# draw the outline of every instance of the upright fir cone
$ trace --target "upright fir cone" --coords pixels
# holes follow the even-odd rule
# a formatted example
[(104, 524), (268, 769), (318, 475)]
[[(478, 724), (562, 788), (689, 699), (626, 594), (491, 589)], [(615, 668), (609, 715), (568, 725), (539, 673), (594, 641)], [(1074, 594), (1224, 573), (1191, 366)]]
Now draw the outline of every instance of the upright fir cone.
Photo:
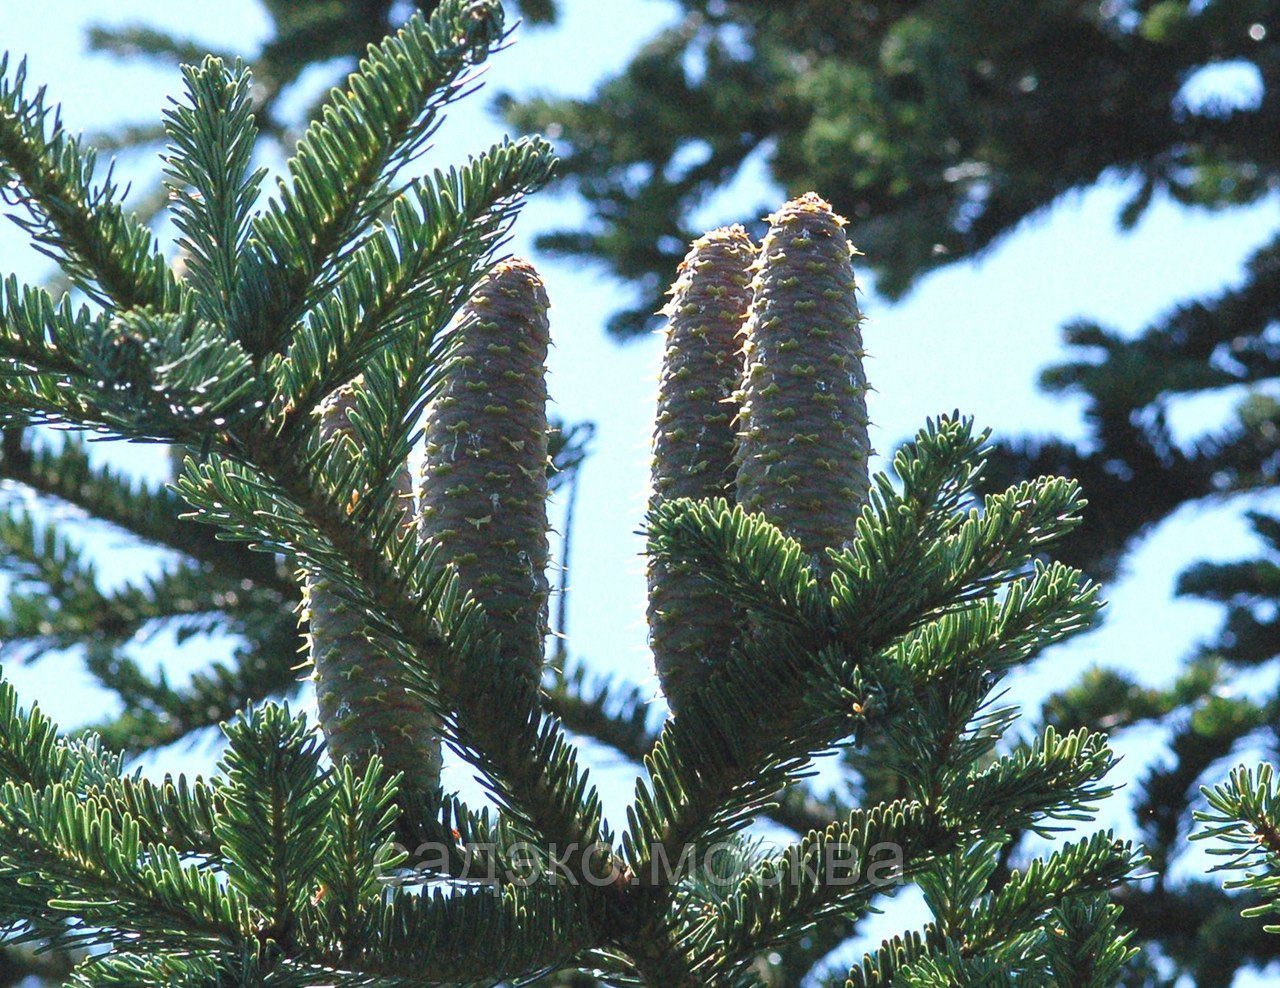
[[(737, 225), (713, 231), (695, 241), (682, 263), (664, 313), (668, 319), (653, 444), (651, 504), (680, 497), (734, 499), (735, 396), (742, 374), (739, 336), (751, 299), (751, 268), (757, 250), (744, 229)], [(648, 574), (648, 620), (656, 666), (669, 705), (677, 714), (681, 701), (702, 683), (710, 664), (728, 651), (735, 635), (736, 621), (730, 604), (688, 566), (665, 566), (651, 559)]]
[[(420, 696), (405, 690), (397, 661), (375, 649), (363, 633), (363, 614), (324, 579), (309, 577), (304, 584), (303, 608), (309, 624), (309, 643), (321, 723), (333, 761), (346, 760), (362, 770), (373, 752), (380, 755), (389, 773), (404, 772), (403, 790), (416, 802), (439, 786), (442, 755), (437, 718)], [(335, 439), (344, 444), (343, 456), (357, 457), (361, 454), (353, 439), (349, 414), (353, 406), (352, 396), (363, 382), (360, 377), (331, 395), (320, 407), (320, 433), (325, 442)], [(411, 474), (405, 465), (396, 476), (406, 525), (413, 525)]]
[(514, 258), (497, 265), (479, 285), (462, 312), (456, 331), (461, 334), (447, 382), (429, 410), (421, 494), (420, 528), (424, 538), (439, 545), (458, 572), (461, 583), (483, 606), (491, 628), (501, 635), (504, 660), (524, 671), (535, 688), (541, 676), (547, 627), (548, 579), (547, 463), (548, 459), (545, 366), (549, 341), (548, 300), (541, 280), (530, 263)]
[(851, 258), (855, 252), (843, 230), (845, 223), (817, 194), (809, 193), (788, 203), (770, 217), (753, 284), (753, 300), (745, 331), (745, 362), (740, 419), (737, 483), (739, 503), (748, 511), (759, 512), (800, 543), (820, 573), (828, 570), (824, 549), (848, 543), (869, 491), (868, 459), (870, 454), (862, 341)]

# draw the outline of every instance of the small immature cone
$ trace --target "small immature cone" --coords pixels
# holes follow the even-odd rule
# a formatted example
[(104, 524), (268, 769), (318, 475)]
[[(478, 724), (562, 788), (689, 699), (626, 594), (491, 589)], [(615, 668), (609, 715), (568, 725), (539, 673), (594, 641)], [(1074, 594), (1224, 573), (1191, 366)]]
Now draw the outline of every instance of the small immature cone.
[(447, 381), (429, 410), (421, 494), (420, 529), (425, 540), (438, 544), (487, 615), (489, 626), (501, 636), (503, 660), (525, 672), (534, 687), (541, 680), (548, 604), (547, 429), (545, 366), (549, 341), (547, 297), (541, 280), (530, 263), (514, 258), (497, 265), (480, 284), (464, 308), (456, 330), (461, 335)]
[[(420, 696), (405, 690), (398, 662), (376, 650), (363, 633), (363, 615), (352, 603), (333, 590), (328, 580), (309, 576), (304, 585), (304, 612), (309, 624), (309, 641), (321, 723), (333, 761), (347, 760), (362, 771), (373, 752), (380, 755), (389, 773), (404, 772), (403, 791), (416, 801), (440, 785), (441, 749), (437, 718)], [(363, 383), (359, 377), (329, 397), (320, 408), (320, 432), (325, 442), (338, 438), (344, 456), (359, 457), (348, 416), (353, 406), (352, 395)], [(396, 477), (406, 525), (413, 524), (411, 475), (405, 466)]]
[(820, 574), (830, 570), (824, 549), (849, 543), (869, 491), (868, 459), (870, 454), (862, 341), (851, 258), (855, 252), (842, 229), (846, 223), (818, 195), (810, 193), (788, 203), (770, 217), (753, 284), (753, 300), (745, 332), (745, 363), (740, 421), (737, 482), (739, 503), (748, 511), (759, 512), (800, 543)]
[[(744, 229), (736, 225), (711, 232), (696, 241), (682, 263), (664, 315), (668, 317), (653, 448), (651, 504), (676, 498), (733, 498), (736, 407), (733, 400), (741, 379), (740, 333), (751, 299), (751, 268), (757, 250)], [(650, 559), (648, 617), (655, 662), (668, 703), (677, 714), (682, 700), (702, 683), (711, 664), (729, 651), (737, 624), (731, 605), (688, 566), (667, 566)]]

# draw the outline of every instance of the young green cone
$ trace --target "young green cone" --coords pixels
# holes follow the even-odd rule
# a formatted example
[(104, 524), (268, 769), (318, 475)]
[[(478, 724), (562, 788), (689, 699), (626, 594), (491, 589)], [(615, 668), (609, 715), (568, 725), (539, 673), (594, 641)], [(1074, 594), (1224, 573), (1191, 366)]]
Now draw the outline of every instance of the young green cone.
[[(733, 498), (735, 394), (741, 379), (740, 333), (751, 299), (751, 268), (757, 250), (744, 229), (737, 225), (713, 231), (695, 241), (683, 262), (664, 313), (668, 319), (653, 444), (651, 504), (675, 498)], [(648, 617), (655, 663), (668, 703), (677, 713), (681, 700), (702, 683), (709, 665), (731, 647), (737, 623), (731, 607), (698, 573), (687, 566), (667, 566), (650, 559)]]
[[(364, 634), (362, 613), (324, 579), (309, 576), (303, 587), (303, 609), (309, 625), (309, 643), (321, 723), (333, 761), (347, 760), (362, 771), (372, 753), (379, 754), (389, 772), (404, 772), (403, 790), (416, 800), (428, 794), (440, 784), (441, 752), (437, 718), (423, 699), (400, 685), (403, 677), (399, 661), (376, 650)], [(352, 394), (362, 383), (359, 377), (330, 396), (320, 408), (320, 430), (323, 441), (343, 443), (343, 457), (359, 457), (348, 416), (352, 406)], [(412, 524), (412, 481), (407, 465), (396, 476), (407, 526)]]
[(745, 367), (739, 437), (737, 482), (739, 503), (747, 510), (761, 513), (800, 543), (819, 571), (827, 570), (824, 549), (848, 543), (869, 491), (868, 458), (871, 453), (865, 399), (867, 387), (851, 257), (855, 252), (844, 234), (844, 223), (818, 195), (810, 193), (788, 203), (770, 217), (753, 284), (753, 300), (745, 332)]
[(541, 280), (530, 263), (515, 258), (498, 264), (479, 285), (462, 312), (456, 331), (461, 334), (447, 381), (429, 410), (421, 496), (420, 528), (424, 538), (441, 546), (446, 558), (455, 566), (462, 584), (482, 605), (492, 629), (501, 635), (503, 659), (526, 674), (534, 686), (540, 681), (547, 624), (547, 428), (545, 367), (549, 338), (546, 294)]

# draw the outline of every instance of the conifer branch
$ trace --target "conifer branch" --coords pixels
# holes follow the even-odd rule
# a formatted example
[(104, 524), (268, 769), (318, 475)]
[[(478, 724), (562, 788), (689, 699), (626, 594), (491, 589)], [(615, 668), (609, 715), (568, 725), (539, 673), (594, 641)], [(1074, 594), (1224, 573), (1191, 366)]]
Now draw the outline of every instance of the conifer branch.
[[(110, 943), (109, 929), (134, 932), (140, 945), (159, 950), (181, 949), (182, 945), (210, 947), (224, 941), (247, 939), (259, 921), (241, 895), (219, 889), (213, 873), (193, 865), (183, 865), (175, 850), (165, 845), (144, 843), (137, 820), (126, 814), (118, 819), (92, 801), (82, 802), (72, 790), (58, 782), (39, 791), (6, 782), (0, 792), (0, 828), (8, 847), (0, 872), (7, 880), (24, 883), (37, 879), (46, 902), (42, 934), (54, 934), (54, 943)], [(86, 925), (57, 933), (47, 921), (68, 912)]]
[(1100, 832), (1081, 841), (1066, 845), (1044, 862), (1036, 861), (1025, 874), (1016, 873), (1001, 891), (972, 902), (958, 901), (956, 907), (966, 918), (964, 940), (953, 938), (940, 923), (930, 923), (921, 931), (887, 940), (848, 973), (845, 988), (881, 988), (902, 983), (941, 988), (958, 982), (951, 980), (957, 965), (965, 969), (971, 961), (990, 963), (989, 972), (1004, 969), (1048, 979), (1042, 938), (1038, 949), (1025, 949), (1025, 937), (1014, 933), (1030, 922), (1040, 925), (1051, 922), (1055, 910), (1077, 900), (1096, 901), (1096, 894), (1113, 888), (1132, 872), (1137, 855), (1132, 846), (1117, 840), (1109, 833)]
[[(511, 887), (497, 895), (487, 890), (444, 896), (438, 891), (428, 895), (400, 895), (377, 914), (378, 949), (358, 958), (360, 971), (391, 978), (393, 984), (449, 985), (472, 980), (478, 970), (507, 981), (553, 970), (598, 941), (604, 918), (582, 889), (558, 888), (540, 883), (527, 888)], [(502, 946), (495, 958), (495, 944)]]
[(296, 595), (296, 587), (274, 559), (217, 538), (216, 527), (179, 520), (187, 506), (180, 496), (168, 486), (151, 486), (126, 477), (108, 465), (91, 465), (85, 443), (71, 436), (59, 446), (40, 445), (29, 449), (6, 443), (0, 462), (0, 477), (23, 484), (39, 494), (63, 501), (118, 527), (140, 540), (172, 550), (196, 561), (228, 580), (252, 579), (255, 585), (286, 599)]
[(148, 843), (163, 843), (182, 853), (217, 861), (219, 854), (213, 835), (213, 819), (219, 797), (215, 785), (166, 778), (161, 785), (123, 774), (123, 759), (118, 755), (104, 751), (93, 735), (75, 741), (58, 738), (56, 726), (37, 709), (21, 710), (11, 683), (0, 679), (0, 782), (36, 792), (61, 784), (81, 800), (91, 802), (117, 822), (130, 818), (139, 830), (140, 839)]
[[(874, 897), (910, 878), (960, 841), (963, 833), (917, 804), (896, 803), (879, 806), (868, 812), (856, 811), (839, 824), (832, 823), (823, 831), (812, 832), (777, 857), (767, 860), (751, 872), (705, 922), (716, 929), (706, 938), (710, 949), (695, 966), (704, 981), (728, 978), (746, 959), (795, 937), (817, 920), (834, 911), (861, 912)], [(893, 858), (885, 857), (886, 849), (893, 849)]]
[[(1245, 889), (1263, 901), (1242, 910), (1243, 917), (1264, 916), (1280, 912), (1280, 788), (1275, 785), (1275, 767), (1264, 762), (1254, 769), (1241, 766), (1234, 769), (1225, 784), (1201, 788), (1209, 809), (1194, 812), (1194, 820), (1206, 826), (1190, 836), (1192, 840), (1214, 842), (1209, 848), (1210, 855), (1224, 859), (1214, 871), (1238, 873), (1239, 877), (1223, 881), (1225, 890)], [(1264, 927), (1268, 933), (1280, 933), (1280, 923), (1270, 923)]]
[(10, 75), (8, 52), (0, 56), (0, 199), (10, 206), (22, 206), (28, 217), (14, 218), (40, 251), (55, 260), (86, 294), (101, 305), (129, 309), (148, 306), (158, 311), (174, 311), (183, 296), (150, 231), (122, 208), (120, 191), (109, 167), (100, 184), (95, 185), (96, 154), (63, 128), (60, 113), (46, 106), (43, 87), (31, 97), (26, 91), (26, 60)]
[(273, 697), (291, 698), (300, 690), (303, 676), (297, 669), (298, 632), (292, 622), (276, 627), (264, 621), (248, 623), (240, 632), (254, 638), (248, 645), (236, 648), (230, 661), (213, 661), (192, 675), (189, 681), (176, 687), (161, 673), (151, 675), (114, 643), (95, 644), (87, 650), (85, 663), (88, 671), (103, 688), (119, 695), (124, 709), (109, 720), (89, 724), (83, 730), (98, 736), (111, 748), (136, 754), (168, 745), (232, 719), (237, 713)]
[[(694, 727), (683, 727), (679, 717), (667, 725), (648, 762), (651, 781), (638, 784), (635, 810), (624, 843), (635, 873), (642, 874), (657, 847), (671, 860), (678, 860), (687, 845), (734, 829), (810, 757), (853, 731), (865, 705), (856, 693), (846, 713), (818, 703), (823, 667), (892, 680), (901, 674), (882, 661), (863, 667), (916, 625), (905, 614), (939, 615), (981, 592), (987, 595), (1029, 558), (1034, 548), (1070, 527), (1075, 494), (1070, 485), (1043, 484), (1047, 496), (1027, 502), (1018, 490), (1005, 495), (1011, 504), (1032, 506), (962, 520), (953, 514), (971, 470), (974, 445), (967, 424), (945, 421), (920, 435), (916, 446), (901, 455), (908, 510), (898, 508), (899, 495), (881, 478), (852, 549), (831, 555), (837, 569), (831, 614), (818, 603), (802, 555), (765, 522), (728, 510), (725, 504), (676, 502), (659, 506), (650, 516), (650, 547), (658, 555), (703, 562), (733, 600), (735, 589), (743, 594), (739, 604), (791, 615), (767, 644), (753, 640), (744, 644), (743, 657), (726, 663), (713, 695), (704, 690), (689, 699), (698, 713)], [(932, 567), (915, 596), (911, 586), (891, 580), (910, 539), (900, 526), (917, 535), (922, 530), (966, 533), (932, 545), (955, 546), (956, 564)], [(1075, 627), (1089, 597), (1067, 594), (1057, 638)], [(967, 532), (981, 523), (980, 533), (992, 532), (991, 550), (983, 550), (984, 540)], [(750, 717), (754, 730), (745, 738), (732, 725)], [(840, 581), (846, 572), (857, 575), (846, 588)], [(886, 714), (898, 708), (888, 693)], [(879, 546), (895, 544), (895, 552), (877, 551)], [(894, 586), (892, 600), (883, 592)]]
[[(236, 584), (209, 580), (208, 573), (189, 565), (169, 568), (161, 574), (135, 584), (124, 584), (104, 593), (99, 587), (98, 572), (67, 539), (59, 538), (55, 526), (48, 526), (38, 535), (31, 514), (17, 513), (0, 518), (0, 560), (20, 583), (8, 595), (7, 608), (0, 612), (0, 651), (19, 651), (30, 658), (58, 648), (69, 648), (83, 640), (124, 642), (138, 633), (150, 622), (166, 622), (182, 636), (226, 625), (228, 608), (218, 606), (217, 597), (235, 592)], [(42, 595), (31, 593), (36, 586), (44, 589)]]
[[(237, 533), (287, 551), (333, 579), (367, 614), (382, 646), (400, 655), (419, 690), (440, 710), (444, 735), (484, 771), (509, 807), (548, 842), (560, 847), (595, 848), (602, 836), (598, 795), (584, 784), (572, 750), (556, 725), (541, 718), (536, 696), (526, 679), (508, 677), (494, 660), (492, 635), (484, 629), (472, 599), (463, 594), (432, 553), (412, 549), (406, 540), (393, 558), (355, 529), (345, 509), (317, 492), (293, 451), (264, 436), (259, 447), (246, 451), (253, 461), (273, 466), (270, 481), (215, 457), (179, 481), (185, 497), (207, 518)], [(261, 515), (258, 498), (271, 491), (276, 512), (271, 518)], [(381, 524), (388, 537), (398, 527), (393, 520)], [(508, 711), (500, 721), (494, 720), (494, 710)]]
[(250, 75), (238, 59), (229, 67), (221, 59), (208, 56), (182, 68), (188, 98), (165, 111), (165, 132), (175, 148), (163, 156), (175, 223), (181, 234), (178, 245), (184, 256), (184, 281), (192, 287), (195, 307), (206, 320), (230, 326), (235, 315), (231, 304), (239, 279), (240, 258), (244, 254), (252, 210), (266, 168), (250, 171), (257, 131), (254, 121)]
[(257, 360), (284, 348), (301, 316), (330, 288), (343, 267), (344, 254), (373, 218), (394, 198), (394, 173), (418, 154), (434, 129), (440, 112), (467, 89), (466, 70), (482, 61), (503, 36), (502, 7), (492, 0), (444, 0), (428, 20), (417, 14), (399, 31), (371, 48), (344, 90), (334, 90), (323, 114), (308, 127), (287, 167), (290, 180), (280, 182), (279, 195), (253, 222), (252, 253), (243, 260), (245, 274), (233, 303), (235, 336)]
[[(607, 745), (634, 762), (642, 763), (658, 739), (659, 732), (648, 727), (650, 700), (641, 686), (605, 679), (590, 682), (585, 666), (577, 665), (553, 679), (547, 688), (545, 706), (568, 730)], [(817, 797), (803, 783), (786, 787), (762, 812), (767, 818), (800, 834), (822, 830), (849, 810), (835, 797)]]
[(431, 339), (476, 287), (489, 256), (507, 234), (523, 196), (547, 181), (554, 159), (544, 141), (525, 139), (495, 146), (460, 169), (437, 171), (432, 180), (419, 180), (391, 203), (381, 224), (353, 250), (332, 290), (294, 333), (286, 352), (274, 361), (270, 371), (279, 397), (272, 413), (277, 429), (295, 434), (317, 402), (367, 368), (371, 357), (403, 335), (414, 333), (425, 337), (418, 346), (434, 363), (441, 364), (443, 344)]

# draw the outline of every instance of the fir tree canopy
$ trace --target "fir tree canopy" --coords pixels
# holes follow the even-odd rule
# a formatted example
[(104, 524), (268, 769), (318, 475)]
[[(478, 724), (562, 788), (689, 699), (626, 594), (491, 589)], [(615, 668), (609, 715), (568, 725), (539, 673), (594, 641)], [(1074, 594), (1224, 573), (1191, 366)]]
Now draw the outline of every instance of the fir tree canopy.
[[(71, 740), (0, 684), (0, 919), (12, 943), (91, 949), (72, 978), (82, 985), (399, 985), (496, 983), (562, 972), (657, 986), (730, 985), (796, 977), (906, 881), (921, 888), (931, 921), (872, 948), (846, 976), (851, 985), (988, 983), (1111, 984), (1131, 952), (1104, 895), (1133, 877), (1142, 853), (1110, 832), (1077, 833), (1013, 870), (1000, 869), (1001, 849), (1022, 831), (1050, 839), (1092, 818), (1115, 758), (1099, 732), (1049, 729), (1022, 742), (1009, 735), (1017, 711), (998, 702), (999, 681), (1039, 650), (1088, 626), (1099, 605), (1097, 586), (1045, 554), (1079, 522), (1084, 500), (1075, 482), (1048, 476), (980, 495), (988, 435), (958, 413), (934, 418), (893, 459), (893, 475), (868, 476), (864, 369), (851, 247), (840, 215), (811, 193), (772, 213), (745, 296), (731, 303), (747, 342), (734, 415), (701, 418), (721, 432), (743, 417), (732, 470), (718, 469), (698, 496), (658, 490), (645, 523), (659, 619), (683, 591), (666, 582), (699, 573), (734, 619), (663, 669), (697, 661), (700, 675), (663, 678), (678, 709), (650, 742), (630, 807), (612, 822), (542, 684), (547, 520), (546, 297), (533, 266), (499, 253), (522, 198), (548, 181), (555, 159), (541, 138), (506, 141), (455, 167), (420, 176), (416, 163), (436, 120), (506, 37), (502, 9), (490, 0), (446, 0), (373, 47), (303, 135), (265, 204), (245, 67), (211, 56), (183, 69), (185, 92), (168, 112), (166, 164), (183, 262), (178, 272), (18, 61), (0, 63), (0, 177), (20, 225), (74, 280), (83, 302), (8, 279), (0, 296), (0, 415), (11, 426), (48, 426), (180, 448), (184, 463), (174, 491), (199, 523), (276, 561), (259, 578), (304, 584), (319, 725), (278, 703), (252, 704), (224, 723), (226, 750), (212, 779), (145, 779), (94, 736)], [(895, 782), (772, 853), (757, 853), (743, 831), (809, 774), (815, 758), (855, 744)], [(722, 393), (731, 362), (681, 360), (681, 348), (725, 345), (674, 318), (709, 312), (672, 308), (670, 376), (697, 377), (672, 401)], [(440, 743), (479, 775), (492, 805), (471, 809), (440, 784)], [(674, 413), (655, 422), (658, 476), (666, 447), (684, 453)], [(700, 263), (693, 254), (685, 290), (705, 300)], [(418, 483), (406, 471), (421, 440), (426, 462)]]

